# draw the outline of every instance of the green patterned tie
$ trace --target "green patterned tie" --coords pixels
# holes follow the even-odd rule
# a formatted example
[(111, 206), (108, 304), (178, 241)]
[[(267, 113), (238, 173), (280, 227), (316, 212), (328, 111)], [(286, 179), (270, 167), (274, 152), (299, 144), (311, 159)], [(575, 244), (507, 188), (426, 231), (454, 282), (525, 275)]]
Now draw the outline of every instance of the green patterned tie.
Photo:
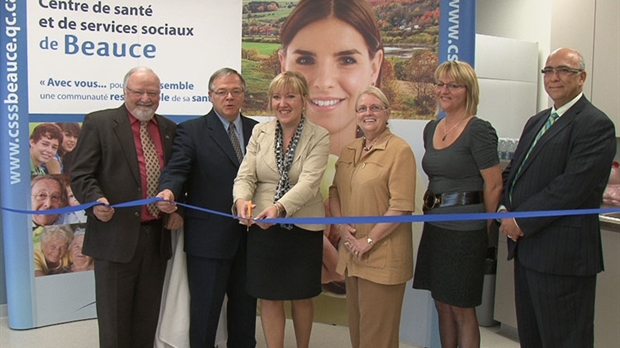
[(549, 117), (544, 125), (540, 130), (532, 143), (519, 167), (517, 172), (512, 183), (510, 190), (510, 199), (512, 202), (512, 196), (514, 185), (519, 177), (523, 168), (524, 164), (535, 146), (539, 140), (543, 135), (555, 122), (559, 117), (558, 113), (553, 112)]

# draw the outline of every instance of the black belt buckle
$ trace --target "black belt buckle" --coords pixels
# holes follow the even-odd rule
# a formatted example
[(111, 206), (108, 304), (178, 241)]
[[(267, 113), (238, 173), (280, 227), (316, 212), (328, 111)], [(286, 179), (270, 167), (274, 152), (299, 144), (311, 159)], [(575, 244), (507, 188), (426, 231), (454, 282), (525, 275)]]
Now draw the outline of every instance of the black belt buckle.
[(426, 212), (433, 209), (441, 204), (441, 199), (438, 198), (431, 190), (427, 190), (424, 195), (423, 198), (423, 212)]

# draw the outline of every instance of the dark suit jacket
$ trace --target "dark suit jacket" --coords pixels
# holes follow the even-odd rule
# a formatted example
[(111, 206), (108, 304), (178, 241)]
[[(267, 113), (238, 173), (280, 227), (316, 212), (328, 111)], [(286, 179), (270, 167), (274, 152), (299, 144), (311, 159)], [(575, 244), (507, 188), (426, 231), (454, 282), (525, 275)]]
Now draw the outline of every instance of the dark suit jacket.
[[(240, 165), (229, 137), (215, 111), (211, 110), (207, 115), (184, 122), (178, 125), (171, 158), (160, 178), (160, 190), (169, 189), (173, 192), (177, 201), (184, 201), (188, 204), (229, 214), (232, 207), (232, 195), (233, 181)], [(237, 220), (192, 209), (185, 209), (185, 250), (188, 255), (208, 258), (225, 259), (231, 258), (236, 253), (242, 234), (247, 227), (239, 224)], [(257, 122), (241, 115), (242, 119), (244, 144), (248, 144), (253, 128)]]
[[(502, 202), (510, 211), (538, 211), (599, 208), (609, 175), (612, 161), (616, 152), (615, 126), (606, 115), (591, 104), (584, 96), (555, 122), (539, 141), (530, 154), (513, 189), (512, 203), (509, 198), (510, 189), (517, 171), (534, 138), (549, 116), (550, 109), (545, 110), (530, 118), (525, 126), (513, 159), (504, 172), (504, 191)], [(515, 243), (509, 239), (509, 259), (517, 255), (520, 263), (529, 268), (544, 273), (564, 275), (594, 275), (603, 269), (602, 250), (598, 215), (575, 215), (562, 217), (520, 218), (515, 220), (526, 235)]]
[[(111, 204), (115, 204), (142, 199), (141, 181), (138, 161), (130, 123), (124, 103), (121, 107), (94, 112), (85, 116), (75, 154), (71, 175), (71, 186), (76, 198), (83, 203), (95, 201), (105, 196)], [(110, 261), (125, 263), (130, 261), (134, 254), (138, 239), (141, 220), (141, 206), (116, 209), (112, 219), (107, 222), (100, 221), (92, 214), (92, 209), (88, 210), (87, 228), (83, 248), (83, 253), (93, 257)], [(176, 126), (174, 122), (156, 114), (163, 147), (165, 161), (169, 159)], [(171, 257), (171, 245), (169, 233), (162, 233), (161, 256), (167, 259)]]

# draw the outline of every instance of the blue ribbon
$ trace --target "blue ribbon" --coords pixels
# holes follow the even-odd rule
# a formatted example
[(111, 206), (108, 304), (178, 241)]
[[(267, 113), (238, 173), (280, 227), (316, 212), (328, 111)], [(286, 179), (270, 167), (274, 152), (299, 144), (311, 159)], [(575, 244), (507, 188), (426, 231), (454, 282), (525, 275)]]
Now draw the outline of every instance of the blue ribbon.
[[(595, 209), (556, 210), (540, 211), (488, 213), (431, 214), (421, 215), (375, 216), (322, 217), (278, 218), (262, 219), (261, 222), (269, 223), (304, 224), (365, 224), (388, 223), (423, 222), (460, 221), (512, 218), (527, 218), (561, 216), (579, 215), (600, 214), (620, 212), (620, 208), (599, 208)], [(84, 210), (95, 206), (105, 204), (98, 202), (92, 202), (75, 206), (71, 206), (55, 209), (37, 211), (33, 210), (25, 210), (2, 207), (0, 209), (16, 213), (44, 215), (49, 214), (61, 214)], [(122, 208), (146, 205), (163, 199), (158, 197), (144, 199), (109, 205), (114, 208)], [(177, 205), (208, 213), (236, 219), (241, 217), (230, 214), (182, 203), (176, 201)]]

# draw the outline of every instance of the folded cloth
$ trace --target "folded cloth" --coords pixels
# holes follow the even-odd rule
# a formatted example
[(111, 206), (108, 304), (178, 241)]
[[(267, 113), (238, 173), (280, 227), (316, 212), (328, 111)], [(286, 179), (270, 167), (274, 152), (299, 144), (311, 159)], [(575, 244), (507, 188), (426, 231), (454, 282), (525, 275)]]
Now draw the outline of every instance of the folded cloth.
[[(156, 333), (155, 348), (190, 348), (189, 337), (189, 317), (190, 297), (187, 276), (187, 272), (186, 257), (184, 251), (184, 242), (183, 229), (171, 232), (172, 236), (173, 257), (168, 262), (163, 289), (159, 321)], [(227, 339), (226, 316), (226, 299), (223, 304), (216, 336), (216, 345), (224, 347)]]

